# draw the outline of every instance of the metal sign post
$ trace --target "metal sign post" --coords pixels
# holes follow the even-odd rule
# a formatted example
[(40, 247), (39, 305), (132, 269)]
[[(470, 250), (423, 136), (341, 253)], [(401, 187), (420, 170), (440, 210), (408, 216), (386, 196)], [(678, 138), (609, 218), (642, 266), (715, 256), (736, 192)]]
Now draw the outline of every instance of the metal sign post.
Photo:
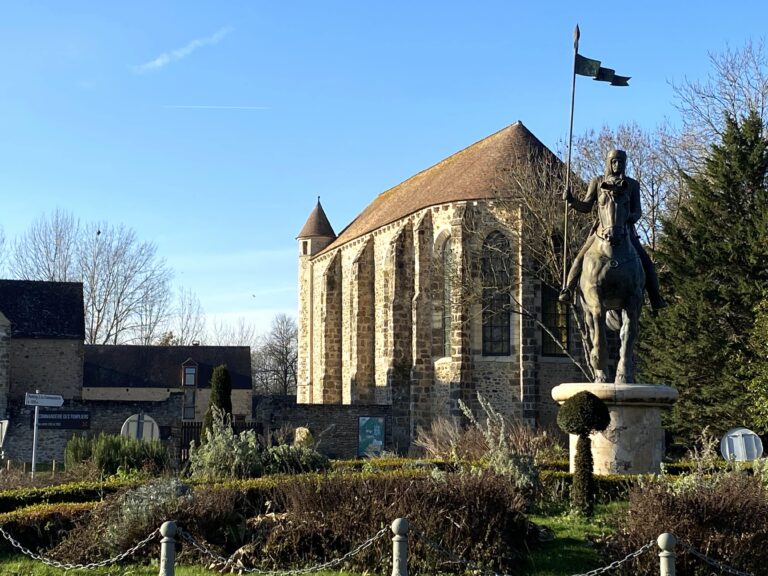
[(50, 407), (59, 407), (63, 405), (63, 397), (59, 395), (52, 395), (40, 394), (37, 389), (34, 394), (27, 393), (25, 396), (25, 405), (35, 407), (33, 431), (33, 440), (31, 470), (31, 478), (34, 479), (36, 465), (38, 432), (39, 410), (39, 406)]
[[(39, 404), (35, 404), (33, 435), (32, 459), (31, 466), (31, 479), (34, 480), (36, 465), (36, 459), (38, 434)], [(36, 390), (36, 395), (40, 391)]]

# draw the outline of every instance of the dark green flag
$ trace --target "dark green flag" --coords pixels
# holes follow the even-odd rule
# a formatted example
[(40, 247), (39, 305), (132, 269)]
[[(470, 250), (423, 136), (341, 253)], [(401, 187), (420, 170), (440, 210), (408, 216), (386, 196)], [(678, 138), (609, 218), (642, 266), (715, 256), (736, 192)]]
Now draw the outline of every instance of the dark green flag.
[(614, 86), (628, 86), (628, 82), (631, 77), (620, 76), (615, 74), (615, 70), (602, 67), (600, 61), (587, 58), (577, 53), (575, 63), (575, 74), (592, 77), (594, 80), (608, 82)]
[(579, 75), (594, 77), (596, 76), (600, 67), (600, 61), (591, 59), (584, 57), (576, 53), (575, 73)]

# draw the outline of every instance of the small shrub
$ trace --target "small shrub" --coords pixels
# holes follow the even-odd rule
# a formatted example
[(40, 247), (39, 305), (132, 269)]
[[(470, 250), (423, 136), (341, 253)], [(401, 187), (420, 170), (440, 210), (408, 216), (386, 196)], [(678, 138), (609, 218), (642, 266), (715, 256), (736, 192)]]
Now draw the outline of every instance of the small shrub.
[(65, 447), (64, 459), (65, 469), (70, 470), (91, 459), (92, 443), (85, 435), (74, 435), (67, 443)]
[(262, 462), (265, 474), (274, 474), (278, 473), (293, 474), (326, 470), (330, 465), (329, 458), (303, 445), (283, 445), (271, 447), (264, 451), (262, 455)]
[(231, 426), (231, 416), (219, 408), (213, 407), (211, 428), (206, 431), (206, 441), (197, 447), (193, 441), (190, 447), (188, 464), (190, 472), (193, 478), (201, 480), (219, 480), (231, 478), (250, 478), (260, 476), (263, 470), (262, 459), (262, 448), (256, 433), (252, 430), (246, 430), (236, 435)]
[(86, 461), (90, 461), (103, 475), (115, 475), (120, 468), (125, 472), (132, 470), (143, 470), (154, 474), (158, 474), (168, 469), (170, 462), (170, 458), (166, 447), (158, 440), (143, 440), (116, 435), (101, 433), (96, 437), (91, 439), (81, 436), (73, 436), (68, 442), (65, 448), (65, 468), (70, 470)]

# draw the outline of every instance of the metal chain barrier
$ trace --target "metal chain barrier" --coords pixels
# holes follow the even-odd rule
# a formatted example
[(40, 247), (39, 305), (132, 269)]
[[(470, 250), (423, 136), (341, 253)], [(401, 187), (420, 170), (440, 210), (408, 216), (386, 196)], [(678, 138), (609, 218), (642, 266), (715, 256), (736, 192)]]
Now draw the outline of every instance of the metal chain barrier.
[(491, 570), (488, 570), (473, 562), (462, 558), (430, 538), (422, 531), (418, 527), (411, 525), (408, 530), (417, 538), (421, 540), (431, 548), (443, 556), (450, 559), (450, 561), (464, 566), (470, 570), (475, 571), (483, 575), (496, 576), (507, 576), (501, 575)]
[(576, 574), (571, 576), (597, 576), (615, 569), (627, 562), (638, 557), (652, 548), (656, 547), (656, 541), (653, 540), (647, 544), (646, 544), (639, 549), (629, 554), (623, 559), (615, 561), (608, 565), (582, 574)]
[(701, 560), (707, 564), (720, 571), (735, 576), (755, 576), (751, 573), (740, 571), (717, 560), (707, 556), (694, 548), (686, 542), (680, 541), (677, 544), (686, 552)]
[[(423, 532), (416, 527), (411, 526), (411, 530), (415, 536), (423, 541), (436, 551), (449, 559), (453, 562), (460, 564), (471, 570), (490, 576), (504, 576), (490, 570), (487, 570), (475, 563), (462, 558), (442, 546), (431, 539)], [(613, 562), (605, 567), (598, 568), (586, 573), (572, 575), (575, 576), (596, 576), (615, 569), (627, 562), (643, 554), (655, 546), (656, 542), (652, 541), (639, 549), (631, 553), (624, 558)], [(741, 573), (735, 576), (742, 576)]]
[(264, 570), (256, 568), (246, 568), (241, 561), (233, 561), (231, 557), (227, 558), (217, 554), (199, 543), (186, 531), (181, 528), (179, 530), (181, 538), (190, 545), (204, 555), (212, 559), (218, 564), (223, 564), (223, 568), (232, 567), (243, 573), (250, 573), (270, 575), (274, 575), (278, 574), (288, 576), (298, 575), (335, 568), (350, 559), (362, 552), (389, 533), (390, 527), (385, 527), (368, 539), (340, 557), (315, 566), (285, 571), (271, 570)]
[(141, 549), (154, 539), (159, 533), (158, 528), (134, 546), (112, 558), (86, 564), (72, 564), (66, 563), (35, 553), (22, 545), (0, 526), (0, 535), (23, 554), (46, 565), (66, 570), (77, 569), (94, 569), (121, 562)]

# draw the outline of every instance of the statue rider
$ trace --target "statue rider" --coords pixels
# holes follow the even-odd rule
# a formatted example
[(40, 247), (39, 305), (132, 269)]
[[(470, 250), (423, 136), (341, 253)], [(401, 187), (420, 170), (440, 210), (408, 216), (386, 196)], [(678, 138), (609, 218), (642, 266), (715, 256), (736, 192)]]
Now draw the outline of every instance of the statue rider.
[[(623, 150), (613, 150), (607, 155), (605, 175), (592, 178), (589, 184), (586, 196), (582, 201), (573, 196), (570, 189), (566, 191), (566, 201), (570, 207), (580, 212), (587, 213), (591, 212), (598, 197), (599, 189), (619, 190), (630, 194), (630, 211), (627, 224), (629, 237), (641, 261), (646, 280), (645, 287), (654, 313), (668, 305), (660, 295), (658, 279), (653, 263), (639, 241), (634, 225), (640, 218), (642, 214), (639, 182), (625, 175), (627, 155)], [(580, 277), (584, 256), (594, 241), (598, 225), (596, 221), (585, 243), (574, 260), (569, 271), (566, 284), (559, 297), (560, 302), (572, 302), (572, 296)]]

